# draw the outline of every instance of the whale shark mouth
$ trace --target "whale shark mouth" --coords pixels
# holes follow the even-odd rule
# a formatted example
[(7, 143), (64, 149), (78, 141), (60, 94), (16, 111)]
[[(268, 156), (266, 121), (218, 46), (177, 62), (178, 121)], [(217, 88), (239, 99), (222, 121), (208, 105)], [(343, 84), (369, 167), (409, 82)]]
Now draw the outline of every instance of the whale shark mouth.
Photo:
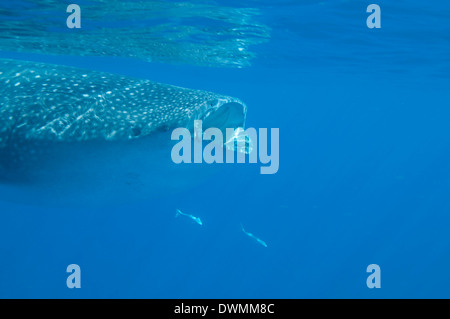
[(237, 101), (220, 101), (223, 103), (218, 103), (219, 107), (210, 109), (201, 119), (203, 123), (202, 124), (203, 129), (205, 130), (209, 128), (216, 128), (220, 129), (225, 137), (226, 128), (233, 128), (244, 127), (245, 123), (246, 107), (245, 105)]

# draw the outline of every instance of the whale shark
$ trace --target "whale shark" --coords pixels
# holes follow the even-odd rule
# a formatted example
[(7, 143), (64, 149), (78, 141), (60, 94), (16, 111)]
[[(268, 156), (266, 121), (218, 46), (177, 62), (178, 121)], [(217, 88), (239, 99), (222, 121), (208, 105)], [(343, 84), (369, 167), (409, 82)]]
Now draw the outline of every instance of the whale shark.
[(177, 165), (171, 161), (170, 152), (172, 145), (170, 134), (174, 128), (183, 127), (193, 130), (194, 120), (203, 120), (203, 128), (216, 127), (221, 129), (244, 127), (247, 109), (246, 105), (239, 99), (210, 92), (191, 89), (108, 73), (50, 64), (6, 59), (0, 59), (0, 198), (27, 204), (41, 204), (55, 206), (100, 204), (144, 200), (155, 195), (168, 194), (188, 186), (209, 172), (212, 168), (199, 165)]

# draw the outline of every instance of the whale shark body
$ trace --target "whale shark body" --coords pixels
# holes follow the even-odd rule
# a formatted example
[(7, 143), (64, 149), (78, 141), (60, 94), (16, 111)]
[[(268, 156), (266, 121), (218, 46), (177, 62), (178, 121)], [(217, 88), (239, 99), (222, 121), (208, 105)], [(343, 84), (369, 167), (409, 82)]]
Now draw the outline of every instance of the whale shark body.
[(239, 99), (208, 92), (189, 89), (106, 73), (34, 62), (0, 59), (0, 198), (26, 203), (57, 205), (70, 205), (124, 201), (148, 198), (155, 194), (171, 192), (189, 184), (210, 168), (191, 165), (176, 165), (171, 161), (170, 152), (171, 145), (170, 132), (177, 127), (193, 128), (194, 120), (202, 120), (204, 129), (209, 127), (230, 128), (244, 127), (247, 108)]

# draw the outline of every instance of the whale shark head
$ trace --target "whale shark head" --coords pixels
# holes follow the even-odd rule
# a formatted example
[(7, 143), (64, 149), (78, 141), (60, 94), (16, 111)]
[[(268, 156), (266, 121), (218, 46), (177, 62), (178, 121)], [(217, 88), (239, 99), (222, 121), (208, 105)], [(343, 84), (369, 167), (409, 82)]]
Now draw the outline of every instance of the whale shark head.
[(203, 91), (189, 89), (106, 73), (48, 64), (2, 59), (0, 63), (0, 142), (0, 197), (22, 202), (64, 205), (111, 202), (146, 198), (157, 193), (172, 191), (189, 184), (208, 169), (174, 164), (170, 156), (171, 139), (170, 134), (174, 128), (181, 127), (192, 129), (195, 120), (203, 120), (204, 127), (235, 128), (244, 126), (247, 108), (239, 99)]

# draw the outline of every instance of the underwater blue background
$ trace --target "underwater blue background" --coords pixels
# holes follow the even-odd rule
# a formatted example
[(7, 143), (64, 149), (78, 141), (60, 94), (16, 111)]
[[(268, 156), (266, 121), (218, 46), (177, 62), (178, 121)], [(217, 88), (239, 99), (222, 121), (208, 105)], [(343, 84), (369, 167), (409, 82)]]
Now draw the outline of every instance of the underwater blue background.
[[(46, 208), (0, 202), (0, 298), (51, 298), (437, 298), (450, 298), (450, 130), (450, 3), (443, 1), (378, 1), (382, 14), (382, 29), (367, 29), (366, 22), (368, 1), (248, 1), (218, 1), (229, 6), (259, 8), (263, 22), (271, 29), (269, 41), (251, 47), (256, 56), (249, 67), (237, 68), (196, 66), (185, 64), (152, 63), (126, 58), (55, 56), (3, 51), (0, 56), (74, 66), (115, 73), (238, 97), (248, 105), (246, 127), (280, 128), (280, 168), (276, 175), (259, 175), (260, 164), (223, 164), (216, 174), (186, 190), (142, 203), (96, 208)], [(68, 289), (66, 267), (73, 262), (81, 267), (81, 289)], [(381, 266), (381, 289), (368, 289), (366, 267), (374, 263)], [(176, 208), (202, 218), (203, 227), (174, 215)], [(241, 232), (239, 223), (269, 244), (267, 248), (258, 245)]]

